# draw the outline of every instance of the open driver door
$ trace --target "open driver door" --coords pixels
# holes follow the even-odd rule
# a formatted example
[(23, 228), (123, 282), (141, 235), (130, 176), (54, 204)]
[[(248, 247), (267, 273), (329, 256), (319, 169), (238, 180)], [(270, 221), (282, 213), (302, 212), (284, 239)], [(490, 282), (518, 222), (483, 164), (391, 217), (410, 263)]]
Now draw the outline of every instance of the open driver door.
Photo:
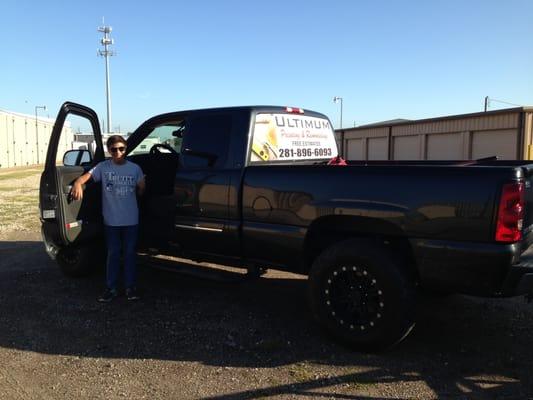
[[(57, 261), (64, 273), (71, 276), (80, 276), (89, 273), (95, 261), (94, 255), (103, 253), (103, 225), (101, 209), (101, 187), (91, 180), (87, 183), (82, 200), (74, 201), (69, 193), (75, 180), (105, 158), (98, 118), (93, 109), (71, 102), (65, 102), (60, 109), (49, 142), (46, 160), (40, 183), (40, 216), (42, 224), (42, 236), (48, 254)], [(93, 143), (88, 143), (85, 149), (72, 149), (65, 151), (69, 147), (68, 139), (62, 138), (70, 128), (66, 126), (67, 119), (71, 117), (93, 131)]]

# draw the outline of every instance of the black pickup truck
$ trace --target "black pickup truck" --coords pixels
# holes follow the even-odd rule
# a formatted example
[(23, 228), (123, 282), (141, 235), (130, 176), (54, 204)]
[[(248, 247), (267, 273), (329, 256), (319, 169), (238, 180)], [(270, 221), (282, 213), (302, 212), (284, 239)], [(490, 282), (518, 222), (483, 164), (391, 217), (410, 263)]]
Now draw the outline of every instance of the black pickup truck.
[[(254, 106), (197, 110), (168, 113), (148, 119), (128, 137), (128, 159), (140, 165), (146, 176), (146, 192), (140, 207), (141, 248), (168, 255), (240, 267), (253, 271), (266, 267), (309, 275), (309, 303), (316, 318), (333, 337), (360, 350), (375, 350), (389, 347), (404, 338), (414, 326), (414, 311), (419, 290), (499, 297), (533, 294), (533, 260), (531, 256), (533, 197), (531, 186), (532, 165), (526, 162), (489, 160), (457, 162), (360, 162), (336, 163), (337, 148), (330, 122), (323, 114), (292, 107)], [(67, 102), (60, 109), (51, 137), (40, 187), (40, 208), (43, 238), (47, 251), (67, 275), (79, 277), (102, 264), (95, 259), (102, 247), (101, 185), (88, 182), (82, 202), (69, 198), (71, 183), (96, 163), (106, 158), (97, 116), (90, 108)], [(94, 132), (95, 150), (70, 150), (64, 154), (63, 163), (56, 162), (65, 119), (70, 116), (85, 119)]]

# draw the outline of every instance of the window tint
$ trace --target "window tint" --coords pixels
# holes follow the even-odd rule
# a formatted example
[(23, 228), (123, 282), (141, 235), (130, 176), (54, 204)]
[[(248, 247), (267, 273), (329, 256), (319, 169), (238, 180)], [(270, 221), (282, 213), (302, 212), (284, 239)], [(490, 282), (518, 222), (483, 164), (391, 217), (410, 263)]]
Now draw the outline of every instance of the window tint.
[(169, 122), (155, 127), (145, 139), (130, 152), (130, 155), (141, 154), (148, 154), (151, 148), (156, 144), (165, 144), (170, 146), (179, 153), (181, 148), (181, 132), (184, 127), (184, 121), (178, 121), (176, 122)]
[(232, 119), (230, 115), (208, 115), (206, 116), (194, 117), (189, 120), (183, 136), (180, 159), (183, 167), (190, 168), (219, 168), (224, 166), (226, 162), (232, 124)]

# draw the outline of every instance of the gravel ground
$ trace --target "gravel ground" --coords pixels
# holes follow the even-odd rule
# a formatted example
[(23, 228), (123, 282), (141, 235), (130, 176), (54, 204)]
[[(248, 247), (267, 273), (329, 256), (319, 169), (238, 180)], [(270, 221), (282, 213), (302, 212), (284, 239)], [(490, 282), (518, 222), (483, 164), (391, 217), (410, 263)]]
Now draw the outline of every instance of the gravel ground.
[[(421, 299), (417, 326), (408, 338), (393, 350), (379, 354), (355, 353), (332, 342), (312, 320), (305, 300), (306, 281), (300, 276), (272, 271), (258, 280), (227, 279), (221, 272), (207, 279), (152, 268), (153, 260), (143, 260), (140, 273), (144, 297), (139, 303), (129, 303), (123, 298), (105, 306), (95, 301), (103, 286), (103, 275), (80, 280), (65, 278), (44, 252), (35, 221), (25, 221), (38, 216), (35, 209), (17, 222), (6, 222), (5, 194), (19, 189), (22, 196), (32, 193), (35, 207), (37, 177), (14, 177), (9, 185), (4, 173), (0, 173), (0, 357), (0, 391), (2, 399), (47, 399), (68, 398), (91, 399), (255, 399), (263, 398), (394, 399), (515, 399), (533, 398), (532, 359), (533, 307), (522, 299), (487, 300), (458, 296)], [(10, 201), (16, 204), (16, 195)]]

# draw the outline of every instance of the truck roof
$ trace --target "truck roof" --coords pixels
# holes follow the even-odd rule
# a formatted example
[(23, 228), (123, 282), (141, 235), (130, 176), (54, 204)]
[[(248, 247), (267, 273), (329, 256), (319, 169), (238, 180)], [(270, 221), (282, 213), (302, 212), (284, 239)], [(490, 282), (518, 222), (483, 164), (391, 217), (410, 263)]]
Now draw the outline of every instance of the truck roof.
[(141, 126), (144, 125), (150, 121), (156, 120), (161, 118), (165, 119), (174, 115), (178, 116), (179, 114), (196, 113), (229, 112), (241, 111), (264, 112), (289, 112), (288, 109), (302, 109), (304, 115), (309, 115), (327, 118), (327, 116), (321, 113), (311, 110), (297, 107), (269, 105), (250, 105), (246, 106), (239, 106), (221, 107), (205, 108), (182, 110), (160, 114), (153, 117), (144, 122)]

